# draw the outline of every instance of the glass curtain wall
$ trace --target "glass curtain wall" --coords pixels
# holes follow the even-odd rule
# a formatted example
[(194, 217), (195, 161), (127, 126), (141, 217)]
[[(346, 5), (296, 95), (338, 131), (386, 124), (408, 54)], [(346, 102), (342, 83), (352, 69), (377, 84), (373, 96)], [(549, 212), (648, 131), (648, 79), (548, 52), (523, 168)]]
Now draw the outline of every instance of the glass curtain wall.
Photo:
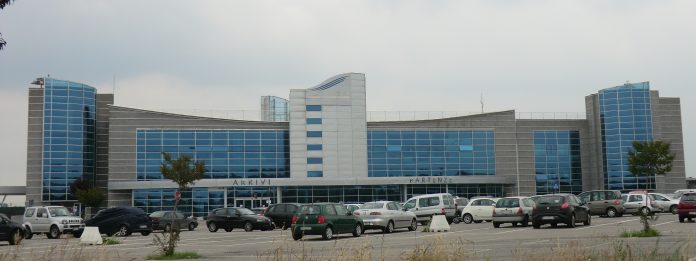
[(362, 203), (380, 200), (401, 201), (401, 192), (400, 185), (368, 185), (364, 186), (309, 186), (287, 187), (282, 187), (282, 202), (297, 203), (306, 203), (329, 202), (340, 203), (338, 202), (349, 203)]
[(408, 185), (406, 193), (408, 198), (419, 195), (439, 193), (449, 193), (455, 196), (470, 198), (480, 196), (503, 197), (504, 195), (503, 185), (497, 184), (425, 184), (421, 185)]
[(95, 173), (95, 124), (96, 88), (82, 84), (48, 78), (44, 78), (43, 143), (42, 172), (43, 177), (42, 184), (42, 200), (46, 202), (69, 201), (75, 200), (74, 195), (69, 193), (69, 188), (72, 182), (83, 177), (93, 182)]
[(628, 153), (632, 148), (632, 141), (649, 141), (653, 140), (652, 117), (649, 82), (629, 84), (599, 91), (600, 116), (602, 139), (604, 182), (606, 189), (628, 190), (641, 189), (655, 189), (655, 182), (654, 177), (635, 177), (629, 172)]
[(535, 173), (536, 171), (536, 190), (537, 194), (561, 193), (578, 193), (582, 192), (582, 181), (580, 136), (578, 131), (568, 131), (548, 130), (546, 131), (534, 131), (533, 135), (534, 139)]
[(493, 131), (368, 131), (368, 177), (432, 176), (495, 175), (495, 136)]

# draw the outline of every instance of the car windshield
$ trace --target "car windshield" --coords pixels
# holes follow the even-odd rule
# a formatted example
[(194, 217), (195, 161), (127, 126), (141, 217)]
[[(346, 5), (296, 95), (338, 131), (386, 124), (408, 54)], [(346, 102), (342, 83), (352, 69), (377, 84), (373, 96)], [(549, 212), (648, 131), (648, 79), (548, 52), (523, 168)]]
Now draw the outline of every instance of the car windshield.
[(241, 215), (254, 215), (257, 214), (252, 211), (248, 209), (244, 208), (240, 208), (238, 209), (237, 209)]
[(385, 203), (370, 202), (372, 203), (367, 203), (363, 204), (362, 209), (379, 209), (383, 208), (384, 204)]
[(158, 211), (154, 212), (149, 216), (154, 217), (160, 217), (164, 216), (165, 212), (163, 211)]
[(57, 217), (70, 216), (70, 212), (64, 207), (50, 207), (49, 210), (51, 217)]
[(684, 194), (681, 198), (681, 200), (686, 201), (696, 201), (696, 194)]
[(520, 207), (519, 203), (519, 199), (513, 198), (506, 198), (499, 200), (496, 204), (496, 208), (513, 208)]
[(553, 205), (559, 205), (564, 202), (564, 198), (561, 196), (541, 196), (543, 197), (539, 197), (536, 201), (538, 204)]
[(321, 212), (321, 206), (317, 205), (311, 205), (307, 206), (302, 206), (299, 212), (300, 214), (309, 215), (313, 215), (320, 214)]

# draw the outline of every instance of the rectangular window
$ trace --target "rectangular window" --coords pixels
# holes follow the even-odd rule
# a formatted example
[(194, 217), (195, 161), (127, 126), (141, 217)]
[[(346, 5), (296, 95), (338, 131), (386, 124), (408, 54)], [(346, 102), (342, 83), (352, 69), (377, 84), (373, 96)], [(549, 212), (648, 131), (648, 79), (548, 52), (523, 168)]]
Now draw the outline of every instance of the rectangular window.
[(323, 163), (323, 159), (320, 157), (310, 157), (308, 158), (307, 159), (307, 164), (321, 164)]
[(306, 120), (306, 124), (322, 124), (322, 119), (320, 118), (307, 118)]
[(307, 137), (322, 137), (322, 132), (320, 131), (307, 131)]
[(307, 173), (307, 177), (323, 177), (323, 172), (321, 171), (308, 171)]
[(401, 151), (401, 146), (387, 146), (387, 151)]
[(322, 144), (307, 144), (307, 150), (310, 151), (321, 151), (322, 149)]
[(320, 105), (306, 105), (306, 111), (322, 111), (322, 106)]

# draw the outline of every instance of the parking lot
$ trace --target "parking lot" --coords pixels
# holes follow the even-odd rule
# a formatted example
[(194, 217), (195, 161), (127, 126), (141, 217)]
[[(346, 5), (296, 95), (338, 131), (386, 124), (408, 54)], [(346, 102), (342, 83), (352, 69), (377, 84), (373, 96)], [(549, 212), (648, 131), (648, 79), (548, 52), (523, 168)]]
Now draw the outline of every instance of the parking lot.
[[(219, 231), (215, 233), (208, 232), (204, 225), (192, 232), (182, 231), (179, 251), (196, 251), (207, 259), (218, 260), (230, 259), (239, 260), (264, 260), (282, 256), (286, 258), (308, 256), (320, 259), (361, 255), (373, 259), (397, 260), (413, 253), (414, 249), (437, 245), (445, 251), (457, 251), (463, 258), (505, 260), (521, 256), (558, 253), (559, 249), (573, 249), (577, 251), (598, 251), (614, 248), (620, 241), (639, 251), (650, 251), (657, 248), (659, 253), (667, 255), (680, 251), (691, 251), (688, 256), (695, 257), (694, 248), (696, 241), (696, 223), (678, 223), (676, 215), (658, 214), (659, 218), (653, 226), (663, 234), (658, 238), (620, 238), (621, 231), (641, 229), (637, 216), (610, 218), (593, 217), (592, 225), (573, 228), (543, 226), (540, 230), (530, 227), (512, 227), (508, 225), (495, 229), (490, 223), (452, 224), (450, 231), (437, 233), (422, 232), (422, 226), (415, 232), (400, 230), (392, 234), (384, 234), (376, 230), (368, 230), (363, 236), (356, 238), (349, 234), (342, 234), (335, 240), (325, 241), (319, 236), (306, 236), (302, 241), (293, 241), (287, 230), (245, 232), (237, 229), (231, 232)], [(21, 247), (10, 246), (5, 242), (0, 243), (0, 257), (17, 255), (29, 260), (79, 253), (117, 260), (141, 260), (155, 252), (156, 248), (152, 243), (154, 235), (144, 236), (136, 235), (120, 239), (122, 244), (106, 246), (79, 246), (79, 239), (64, 236), (63, 240), (51, 240), (42, 235), (24, 241)]]

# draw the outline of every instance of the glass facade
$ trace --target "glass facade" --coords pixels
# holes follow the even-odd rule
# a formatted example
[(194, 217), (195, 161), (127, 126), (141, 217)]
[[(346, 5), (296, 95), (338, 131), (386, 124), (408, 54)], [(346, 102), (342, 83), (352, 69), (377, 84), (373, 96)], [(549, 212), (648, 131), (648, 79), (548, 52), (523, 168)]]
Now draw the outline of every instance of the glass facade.
[(267, 121), (280, 122), (288, 121), (289, 109), (288, 111), (289, 100), (274, 96), (262, 96), (262, 102), (261, 106), (262, 110), (261, 112), (263, 121)]
[(422, 185), (408, 185), (406, 191), (407, 198), (411, 198), (411, 197), (425, 194), (444, 193), (449, 193), (455, 196), (470, 198), (478, 196), (504, 197), (503, 185), (495, 184), (424, 184)]
[(579, 131), (547, 130), (533, 132), (534, 142), (534, 151), (536, 182), (536, 194), (563, 193), (578, 193), (582, 192), (581, 152), (580, 143), (580, 136)]
[(137, 154), (137, 180), (161, 180), (160, 166), (163, 161), (162, 152), (171, 153), (174, 158), (181, 154), (188, 154), (195, 160), (205, 162), (206, 173), (204, 179), (263, 178), (289, 178), (289, 142), (288, 131), (284, 130), (170, 130), (152, 129), (152, 130), (136, 130)]
[(96, 89), (87, 85), (48, 78), (44, 78), (43, 130), (42, 187), (42, 200), (46, 202), (63, 201), (71, 201), (76, 199), (69, 192), (70, 184), (75, 180), (82, 177), (94, 180), (95, 170), (95, 145)]
[(400, 185), (376, 185), (372, 186), (309, 186), (287, 187), (282, 187), (282, 202), (306, 203), (327, 202), (360, 203), (381, 200), (401, 201), (401, 194)]
[(495, 136), (493, 131), (368, 131), (368, 177), (432, 176), (495, 175)]
[(601, 124), (604, 180), (605, 188), (621, 190), (646, 189), (655, 189), (655, 177), (635, 177), (629, 172), (628, 153), (632, 148), (632, 141), (652, 141), (653, 135), (649, 82), (642, 83), (628, 84), (599, 91), (600, 120)]
[[(204, 217), (213, 209), (224, 207), (226, 201), (230, 207), (235, 205), (235, 199), (249, 199), (255, 196), (260, 199), (263, 198), (269, 198), (274, 204), (276, 199), (276, 187), (230, 187), (217, 189), (207, 188), (192, 188), (182, 192), (181, 199), (177, 208), (180, 211), (187, 214), (192, 214), (197, 217)], [(149, 213), (162, 210), (171, 210), (174, 205), (174, 199), (175, 189), (142, 189), (133, 191), (133, 206), (140, 208)], [(227, 193), (227, 200), (225, 200), (225, 190)]]

